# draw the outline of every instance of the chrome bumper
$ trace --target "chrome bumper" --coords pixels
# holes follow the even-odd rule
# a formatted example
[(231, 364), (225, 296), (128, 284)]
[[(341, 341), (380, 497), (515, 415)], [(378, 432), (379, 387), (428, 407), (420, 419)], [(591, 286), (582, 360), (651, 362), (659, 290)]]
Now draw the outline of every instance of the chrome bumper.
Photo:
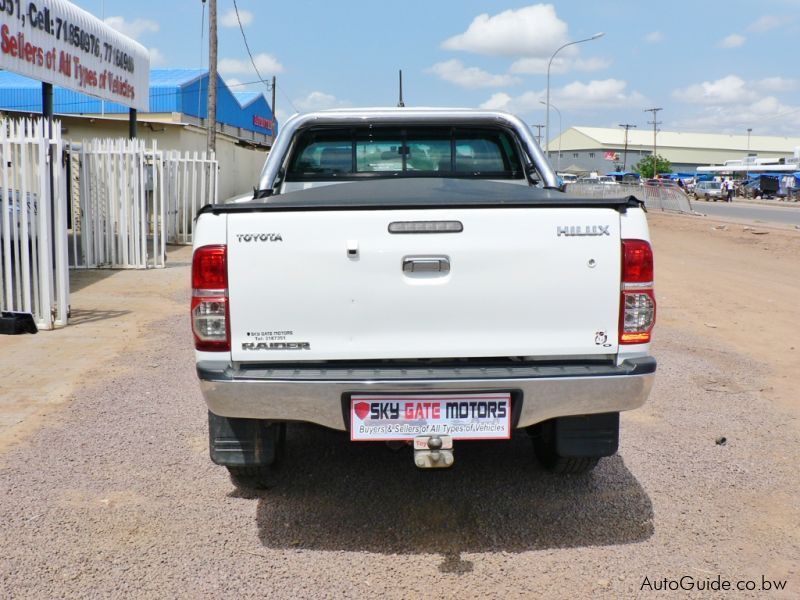
[(656, 360), (651, 357), (625, 360), (620, 366), (596, 365), (501, 367), (379, 369), (345, 368), (262, 368), (234, 369), (226, 363), (200, 362), (197, 367), (202, 392), (210, 411), (218, 416), (308, 422), (339, 430), (346, 430), (345, 399), (350, 393), (415, 392), (443, 393), (454, 392), (510, 391), (522, 406), (515, 427), (522, 428), (559, 416), (625, 411), (640, 407), (648, 397), (656, 370)]

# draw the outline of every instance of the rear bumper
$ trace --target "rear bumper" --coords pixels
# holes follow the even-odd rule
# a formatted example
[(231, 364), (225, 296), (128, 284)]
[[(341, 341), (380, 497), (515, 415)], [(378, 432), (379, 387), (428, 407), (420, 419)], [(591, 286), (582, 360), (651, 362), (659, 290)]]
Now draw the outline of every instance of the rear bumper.
[(345, 414), (346, 398), (352, 393), (401, 393), (424, 392), (428, 393), (510, 391), (513, 400), (522, 405), (514, 410), (516, 428), (527, 427), (554, 417), (626, 411), (640, 407), (649, 395), (656, 369), (656, 361), (652, 356), (625, 360), (620, 366), (600, 365), (531, 366), (515, 367), (421, 368), (258, 368), (234, 369), (226, 363), (201, 361), (196, 365), (203, 395), (210, 411), (218, 416), (308, 422), (339, 430), (347, 430)]

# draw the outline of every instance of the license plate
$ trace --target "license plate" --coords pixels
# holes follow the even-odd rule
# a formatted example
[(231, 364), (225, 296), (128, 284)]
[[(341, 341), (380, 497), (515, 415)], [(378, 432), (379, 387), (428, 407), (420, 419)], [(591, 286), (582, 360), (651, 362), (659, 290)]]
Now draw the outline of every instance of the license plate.
[(487, 440), (494, 439), (509, 439), (511, 435), (511, 404), (510, 393), (467, 393), (463, 394), (444, 394), (381, 395), (355, 394), (351, 396), (350, 413), (351, 441), (379, 441), (410, 440), (423, 435), (448, 435), (455, 439)]

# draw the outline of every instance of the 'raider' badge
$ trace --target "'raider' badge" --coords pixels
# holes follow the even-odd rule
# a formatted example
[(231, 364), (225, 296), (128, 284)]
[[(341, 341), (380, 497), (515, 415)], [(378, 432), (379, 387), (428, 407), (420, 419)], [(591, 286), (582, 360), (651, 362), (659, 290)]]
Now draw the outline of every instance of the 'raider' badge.
[(310, 343), (304, 342), (247, 342), (242, 344), (242, 351), (248, 351), (275, 350), (310, 350)]

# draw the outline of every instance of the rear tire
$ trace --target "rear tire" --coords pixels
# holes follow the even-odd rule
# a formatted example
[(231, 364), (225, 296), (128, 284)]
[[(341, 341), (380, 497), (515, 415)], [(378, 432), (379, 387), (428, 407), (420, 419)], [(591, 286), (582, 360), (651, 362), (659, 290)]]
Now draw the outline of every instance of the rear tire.
[(273, 472), (275, 465), (267, 466), (246, 466), (236, 467), (230, 466), (226, 467), (229, 473), (231, 481), (235, 487), (242, 489), (260, 490), (270, 488), (273, 482)]
[(276, 438), (270, 443), (274, 459), (270, 464), (264, 465), (232, 466), (227, 466), (231, 481), (238, 488), (243, 489), (262, 490), (273, 486), (275, 475), (275, 471), (280, 467), (285, 456), (286, 436), (286, 423), (273, 423), (270, 427), (276, 427)]

